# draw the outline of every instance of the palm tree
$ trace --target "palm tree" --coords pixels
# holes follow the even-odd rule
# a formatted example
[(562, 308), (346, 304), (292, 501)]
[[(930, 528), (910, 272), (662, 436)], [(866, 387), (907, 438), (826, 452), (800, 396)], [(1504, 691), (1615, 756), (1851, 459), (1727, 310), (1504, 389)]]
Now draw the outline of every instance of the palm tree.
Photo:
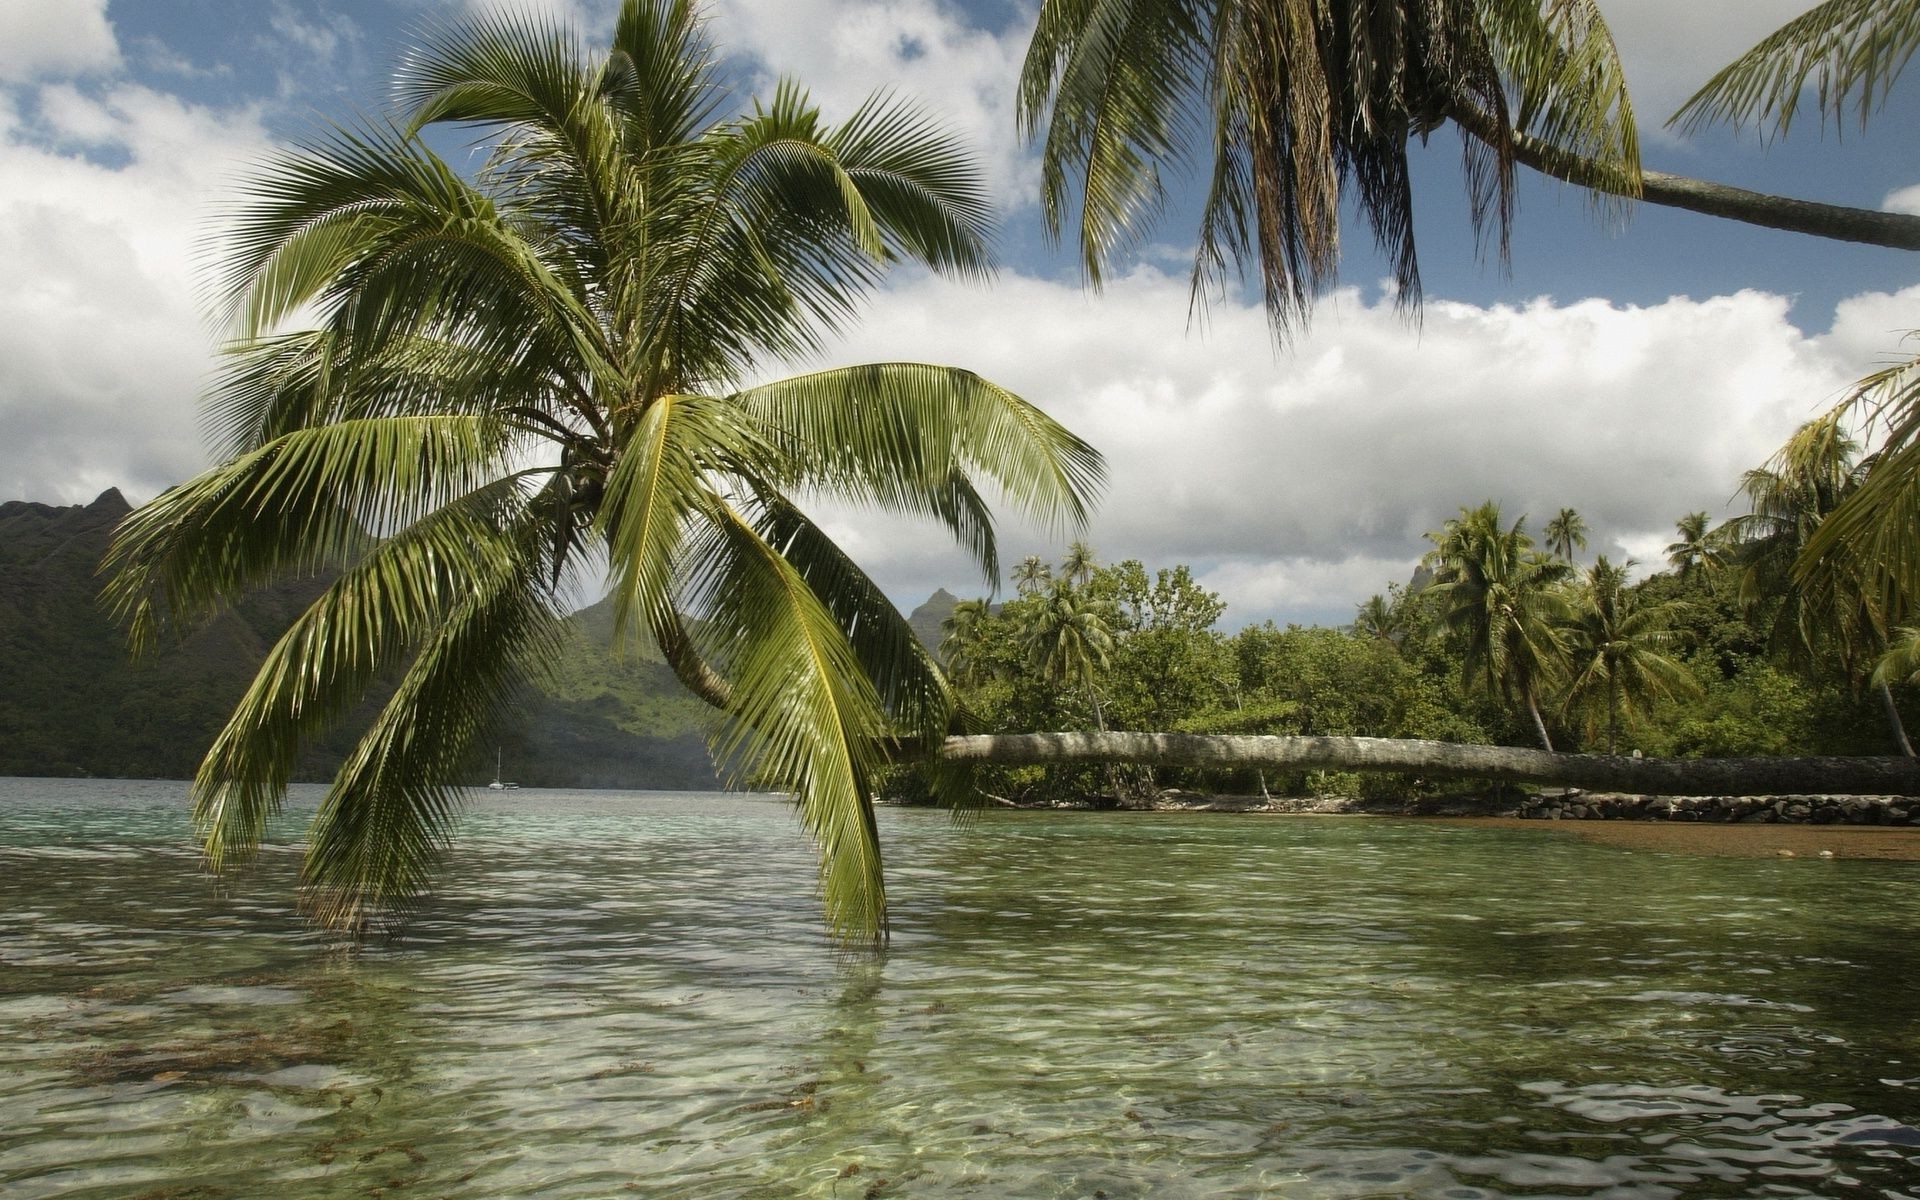
[(1526, 710), (1544, 749), (1553, 749), (1538, 702), (1565, 663), (1565, 648), (1559, 628), (1569, 608), (1558, 587), (1571, 573), (1567, 564), (1531, 550), (1532, 540), (1523, 532), (1524, 517), (1505, 528), (1498, 505), (1489, 500), (1477, 509), (1464, 509), (1440, 531), (1427, 536), (1437, 544), (1432, 554), (1438, 568), (1429, 591), (1439, 600), (1441, 626), (1459, 640), (1467, 682)]
[[(827, 918), (842, 935), (882, 936), (886, 902), (869, 783), (895, 737), (944, 733), (951, 708), (946, 683), (882, 593), (789, 497), (799, 491), (935, 517), (992, 574), (995, 546), (975, 480), (989, 480), (1026, 514), (1078, 525), (1102, 470), (1097, 453), (1017, 397), (963, 370), (907, 362), (844, 367), (745, 388), (767, 360), (813, 349), (853, 316), (863, 293), (899, 258), (967, 279), (988, 273), (989, 208), (975, 172), (956, 142), (900, 102), (876, 97), (832, 127), (790, 82), (746, 116), (715, 119), (726, 96), (689, 0), (626, 0), (607, 51), (592, 57), (562, 28), (489, 16), (433, 36), (399, 68), (400, 120), (327, 133), (259, 169), (224, 241), (219, 304), (234, 326), (233, 354), (209, 401), (221, 463), (128, 518), (111, 553), (109, 600), (147, 642), (160, 614), (191, 621), (276, 575), (339, 572), (275, 646), (201, 766), (192, 792), (211, 867), (251, 854), (305, 744), (387, 678), (398, 683), (332, 784), (311, 828), (302, 895), (322, 922), (355, 929), (418, 898), (458, 813), (454, 772), (556, 635), (568, 580), (606, 565), (623, 637), (652, 636), (686, 684), (723, 710), (714, 748), (754, 781), (789, 790), (819, 847)], [(420, 134), (439, 124), (490, 134), (493, 150), (474, 181), (440, 160)]]
[[(1842, 408), (1802, 425), (1768, 465), (1745, 472), (1742, 483), (1751, 511), (1728, 521), (1723, 527), (1739, 569), (1739, 596), (1751, 610), (1773, 605), (1771, 636), (1776, 649), (1812, 672), (1831, 662), (1853, 686), (1866, 677), (1878, 693), (1893, 738), (1904, 755), (1914, 754), (1885, 677), (1872, 669), (1884, 653), (1900, 594), (1875, 588), (1875, 556), (1851, 541), (1824, 542), (1822, 531), (1862, 490), (1876, 468), (1856, 461), (1861, 445), (1842, 428)], [(1822, 560), (1809, 571), (1807, 558), (1817, 552)]]
[(1398, 607), (1383, 595), (1375, 594), (1358, 606), (1353, 630), (1356, 636), (1392, 642), (1396, 642), (1405, 632)]
[(1057, 579), (1046, 589), (1023, 634), (1031, 666), (1049, 682), (1059, 686), (1083, 685), (1091, 689), (1095, 676), (1107, 667), (1113, 644), (1111, 607), (1075, 589), (1066, 579)]
[(965, 683), (977, 681), (985, 669), (978, 656), (981, 639), (992, 614), (987, 599), (979, 598), (958, 601), (951, 614), (941, 621), (943, 637), (938, 651), (954, 681)]
[(1667, 560), (1683, 580), (1691, 580), (1703, 574), (1721, 569), (1725, 562), (1725, 549), (1722, 538), (1709, 530), (1708, 515), (1702, 510), (1685, 515), (1676, 522), (1677, 539), (1666, 547)]
[(1376, 0), (1256, 0), (1235, 4), (1170, 0), (1045, 0), (1023, 69), (1018, 113), (1030, 138), (1045, 118), (1042, 175), (1044, 212), (1053, 234), (1077, 222), (1080, 258), (1097, 285), (1114, 256), (1145, 235), (1165, 204), (1163, 176), (1188, 160), (1207, 164), (1209, 177), (1194, 272), (1194, 300), (1256, 266), (1276, 332), (1306, 320), (1312, 301), (1336, 276), (1342, 207), (1354, 199), (1393, 268), (1403, 305), (1418, 304), (1420, 281), (1414, 245), (1408, 144), (1450, 123), (1463, 135), (1464, 177), (1473, 225), (1505, 251), (1516, 163), (1589, 189), (1597, 198), (1639, 199), (1770, 226), (1912, 249), (1920, 247), (1920, 218), (1794, 201), (1641, 169), (1632, 108), (1611, 38), (1594, 0)]
[(1069, 544), (1066, 555), (1061, 564), (1060, 571), (1062, 577), (1083, 587), (1091, 581), (1097, 568), (1095, 553), (1084, 541), (1076, 540)]
[(1590, 530), (1584, 519), (1571, 507), (1563, 507), (1546, 525), (1544, 530), (1549, 550), (1569, 563), (1573, 562), (1575, 548), (1585, 549), (1588, 543), (1587, 536)]
[(1054, 579), (1050, 568), (1039, 556), (1031, 555), (1024, 558), (1014, 570), (1013, 576), (1017, 592), (1024, 597), (1037, 594)]
[(1661, 652), (1675, 640), (1670, 625), (1682, 607), (1676, 603), (1642, 604), (1625, 582), (1631, 560), (1617, 568), (1601, 555), (1587, 573), (1566, 632), (1571, 670), (1563, 712), (1583, 707), (1605, 712), (1607, 754), (1616, 754), (1622, 710), (1645, 710), (1654, 700), (1698, 693), (1698, 684), (1684, 666)]

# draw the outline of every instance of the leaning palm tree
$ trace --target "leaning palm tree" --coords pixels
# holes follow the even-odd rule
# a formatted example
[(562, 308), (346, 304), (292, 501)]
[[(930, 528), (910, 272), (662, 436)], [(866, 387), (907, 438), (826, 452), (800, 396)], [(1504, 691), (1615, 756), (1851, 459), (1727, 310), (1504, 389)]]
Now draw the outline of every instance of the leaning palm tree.
[[(194, 784), (194, 814), (213, 868), (251, 855), (311, 737), (391, 681), (393, 690), (335, 778), (312, 824), (302, 895), (320, 921), (356, 929), (419, 898), (457, 817), (456, 769), (554, 639), (571, 578), (608, 571), (623, 638), (651, 637), (686, 685), (721, 709), (714, 748), (752, 781), (790, 791), (819, 848), (827, 918), (842, 935), (882, 935), (886, 902), (869, 782), (897, 736), (943, 733), (951, 707), (944, 679), (876, 586), (796, 504), (794, 495), (833, 497), (934, 517), (993, 576), (994, 531), (975, 483), (989, 480), (1020, 510), (1055, 525), (1079, 526), (1102, 467), (1092, 449), (1015, 396), (964, 370), (912, 363), (871, 363), (745, 387), (772, 361), (813, 349), (849, 319), (890, 262), (907, 258), (965, 279), (987, 273), (990, 212), (976, 173), (955, 142), (905, 105), (879, 97), (831, 127), (790, 82), (746, 116), (716, 118), (725, 96), (699, 22), (687, 0), (626, 0), (607, 51), (592, 56), (562, 27), (489, 16), (432, 36), (398, 70), (399, 118), (323, 134), (257, 171), (222, 243), (218, 303), (234, 325), (228, 365), (209, 402), (221, 463), (130, 516), (111, 551), (109, 598), (144, 642), (159, 618), (192, 621), (275, 576), (338, 573), (276, 645), (205, 758)], [(472, 181), (441, 160), (421, 136), (429, 125), (458, 125), (492, 137), (485, 166)]]
[(1097, 285), (1117, 255), (1145, 236), (1166, 201), (1164, 175), (1197, 162), (1209, 175), (1193, 279), (1195, 301), (1251, 269), (1260, 279), (1271, 320), (1279, 333), (1307, 319), (1312, 300), (1336, 277), (1343, 209), (1355, 203), (1393, 269), (1402, 305), (1418, 304), (1420, 281), (1413, 235), (1414, 189), (1407, 148), (1447, 124), (1462, 134), (1464, 183), (1474, 228), (1505, 250), (1516, 163), (1588, 189), (1595, 198), (1639, 199), (1768, 226), (1920, 250), (1920, 217), (1790, 200), (1642, 169), (1632, 109), (1612, 40), (1595, 0), (1044, 0), (1020, 81), (1019, 114), (1026, 133), (1043, 138), (1042, 195), (1051, 232), (1077, 224), (1082, 267)]
[(1505, 527), (1497, 504), (1490, 501), (1475, 509), (1465, 509), (1442, 530), (1427, 536), (1434, 541), (1435, 581), (1428, 590), (1440, 602), (1440, 626), (1460, 642), (1465, 682), (1526, 709), (1543, 748), (1553, 750), (1539, 704), (1565, 665), (1565, 648), (1560, 629), (1569, 608), (1559, 586), (1570, 575), (1568, 564), (1531, 550), (1532, 541), (1524, 532), (1524, 517)]
[(1602, 554), (1582, 580), (1565, 633), (1571, 667), (1563, 711), (1583, 710), (1604, 716), (1607, 754), (1616, 754), (1622, 712), (1645, 711), (1657, 700), (1698, 693), (1698, 683), (1685, 667), (1662, 652), (1676, 640), (1671, 625), (1683, 606), (1673, 602), (1644, 604), (1627, 585), (1626, 575), (1633, 562), (1616, 567)]
[(1569, 563), (1573, 562), (1575, 549), (1585, 549), (1588, 543), (1589, 527), (1584, 518), (1573, 508), (1563, 507), (1553, 518), (1549, 519), (1544, 528), (1548, 549), (1554, 554)]

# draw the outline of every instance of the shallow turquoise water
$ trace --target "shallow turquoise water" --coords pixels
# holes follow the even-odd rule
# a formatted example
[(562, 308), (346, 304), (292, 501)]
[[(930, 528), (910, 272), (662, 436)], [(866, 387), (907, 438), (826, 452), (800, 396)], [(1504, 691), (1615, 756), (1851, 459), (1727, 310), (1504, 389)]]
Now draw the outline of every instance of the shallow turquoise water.
[(348, 950), (302, 927), (291, 905), (295, 855), (282, 840), (253, 873), (218, 887), (197, 873), (180, 785), (0, 779), (0, 1195), (12, 1197), (1049, 1197), (1920, 1196), (1920, 864), (1710, 859), (1602, 847), (1548, 833), (1381, 820), (1003, 813), (958, 828), (938, 813), (883, 813), (897, 934), (885, 957), (837, 955), (821, 933), (810, 854), (783, 804), (729, 796), (527, 791), (477, 795), (444, 889), (401, 939)]

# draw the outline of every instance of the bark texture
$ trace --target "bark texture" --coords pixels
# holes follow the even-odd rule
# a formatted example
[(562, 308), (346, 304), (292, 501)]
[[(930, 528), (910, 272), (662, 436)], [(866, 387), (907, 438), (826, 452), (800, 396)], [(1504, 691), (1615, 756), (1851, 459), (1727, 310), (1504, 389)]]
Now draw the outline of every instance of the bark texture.
[(1545, 784), (1653, 795), (1796, 795), (1811, 794), (1920, 795), (1920, 760), (1896, 757), (1818, 757), (1726, 759), (1653, 759), (1557, 753), (1521, 748), (1359, 737), (1243, 736), (1110, 731), (953, 736), (946, 739), (939, 752), (941, 759), (1011, 765), (1057, 763), (1132, 763), (1163, 766), (1395, 772), (1434, 777)]

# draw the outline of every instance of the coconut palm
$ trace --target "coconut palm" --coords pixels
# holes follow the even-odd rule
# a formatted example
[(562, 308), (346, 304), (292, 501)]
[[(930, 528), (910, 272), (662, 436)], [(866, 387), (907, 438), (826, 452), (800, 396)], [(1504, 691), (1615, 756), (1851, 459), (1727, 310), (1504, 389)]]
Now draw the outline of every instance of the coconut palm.
[(1677, 539), (1666, 547), (1667, 561), (1683, 579), (1690, 580), (1721, 568), (1725, 562), (1725, 547), (1722, 538), (1709, 530), (1708, 514), (1702, 510), (1685, 515), (1676, 522)]
[(1670, 625), (1683, 607), (1675, 603), (1643, 604), (1625, 583), (1630, 561), (1616, 568), (1604, 555), (1597, 558), (1578, 591), (1565, 635), (1571, 667), (1563, 711), (1585, 710), (1604, 715), (1607, 754), (1616, 754), (1622, 712), (1644, 711), (1656, 700), (1698, 693), (1698, 685), (1689, 670), (1662, 652), (1676, 640)]
[(949, 615), (941, 621), (942, 636), (939, 652), (952, 678), (961, 683), (976, 682), (984, 672), (984, 665), (978, 657), (981, 639), (992, 614), (987, 599), (960, 600)]
[(1402, 305), (1418, 304), (1420, 281), (1413, 236), (1413, 191), (1407, 146), (1449, 123), (1463, 136), (1465, 187), (1474, 228), (1505, 250), (1516, 163), (1592, 190), (1593, 196), (1635, 198), (1779, 228), (1920, 249), (1920, 218), (1789, 200), (1641, 169), (1632, 109), (1610, 34), (1593, 0), (1379, 0), (1364, 4), (1351, 0), (1044, 0), (1021, 78), (1018, 113), (1029, 137), (1045, 122), (1042, 168), (1044, 213), (1053, 234), (1077, 223), (1083, 268), (1096, 286), (1115, 257), (1145, 235), (1165, 204), (1164, 175), (1191, 161), (1202, 164), (1210, 177), (1198, 232), (1193, 298), (1254, 268), (1276, 332), (1306, 319), (1312, 301), (1336, 276), (1342, 208), (1354, 201), (1392, 267)]
[(1569, 563), (1573, 562), (1575, 548), (1585, 549), (1590, 529), (1583, 517), (1570, 507), (1564, 507), (1543, 527), (1548, 547), (1551, 552)]
[(1017, 592), (1023, 596), (1036, 595), (1054, 580), (1051, 569), (1039, 556), (1031, 555), (1026, 557), (1014, 568), (1013, 577)]
[(1459, 641), (1467, 683), (1526, 709), (1544, 749), (1553, 748), (1538, 705), (1565, 665), (1565, 648), (1559, 628), (1569, 607), (1558, 585), (1571, 574), (1568, 565), (1531, 549), (1532, 541), (1524, 532), (1524, 517), (1505, 527), (1497, 504), (1490, 501), (1475, 509), (1464, 509), (1440, 531), (1427, 536), (1434, 541), (1435, 583), (1427, 590), (1438, 599), (1441, 626)]
[(1061, 576), (1073, 583), (1083, 586), (1090, 582), (1097, 568), (1095, 553), (1084, 541), (1076, 540), (1070, 543), (1060, 568)]
[[(1888, 593), (1873, 586), (1879, 566), (1855, 544), (1842, 539), (1823, 549), (1822, 530), (1855, 499), (1876, 468), (1856, 461), (1861, 446), (1841, 425), (1842, 409), (1803, 425), (1767, 465), (1744, 473), (1743, 485), (1751, 510), (1724, 525), (1739, 571), (1739, 596), (1753, 610), (1772, 605), (1771, 635), (1775, 648), (1810, 671), (1834, 667), (1853, 685), (1868, 677), (1879, 693), (1892, 736), (1904, 755), (1914, 754), (1885, 679), (1871, 670), (1884, 653), (1892, 623)], [(1809, 555), (1822, 555), (1816, 569), (1807, 570)]]
[(1353, 629), (1356, 636), (1393, 642), (1404, 636), (1405, 630), (1398, 607), (1384, 595), (1374, 594), (1358, 606)]
[[(935, 517), (992, 576), (994, 535), (975, 480), (991, 480), (1018, 509), (1052, 523), (1079, 524), (1101, 469), (1096, 453), (1022, 400), (966, 371), (907, 362), (838, 368), (745, 388), (768, 360), (810, 350), (847, 322), (890, 262), (907, 258), (964, 279), (987, 273), (990, 213), (976, 174), (956, 142), (898, 101), (875, 98), (832, 127), (790, 82), (744, 117), (716, 118), (725, 96), (692, 6), (683, 0), (627, 0), (606, 51), (590, 57), (567, 30), (495, 15), (432, 36), (398, 70), (399, 119), (325, 133), (257, 170), (222, 242), (218, 303), (235, 326), (232, 353), (209, 402), (221, 463), (129, 517), (111, 553), (109, 598), (147, 641), (159, 616), (191, 621), (276, 575), (339, 572), (276, 645), (201, 766), (192, 794), (209, 864), (217, 868), (253, 852), (303, 746), (389, 678), (394, 690), (334, 780), (313, 822), (303, 877), (308, 908), (329, 925), (356, 928), (419, 897), (457, 816), (456, 769), (556, 634), (570, 578), (607, 569), (623, 638), (652, 637), (687, 685), (722, 709), (714, 747), (753, 781), (789, 790), (818, 845), (828, 920), (844, 935), (884, 932), (884, 888), (868, 783), (892, 736), (943, 733), (950, 708), (945, 682), (881, 592), (789, 497), (803, 492)], [(492, 152), (474, 181), (442, 162), (420, 136), (428, 125), (457, 125), (492, 138)]]
[(1022, 635), (1031, 667), (1056, 686), (1082, 685), (1091, 690), (1097, 674), (1107, 668), (1113, 644), (1111, 606), (1078, 590), (1065, 579), (1055, 579), (1041, 596)]

